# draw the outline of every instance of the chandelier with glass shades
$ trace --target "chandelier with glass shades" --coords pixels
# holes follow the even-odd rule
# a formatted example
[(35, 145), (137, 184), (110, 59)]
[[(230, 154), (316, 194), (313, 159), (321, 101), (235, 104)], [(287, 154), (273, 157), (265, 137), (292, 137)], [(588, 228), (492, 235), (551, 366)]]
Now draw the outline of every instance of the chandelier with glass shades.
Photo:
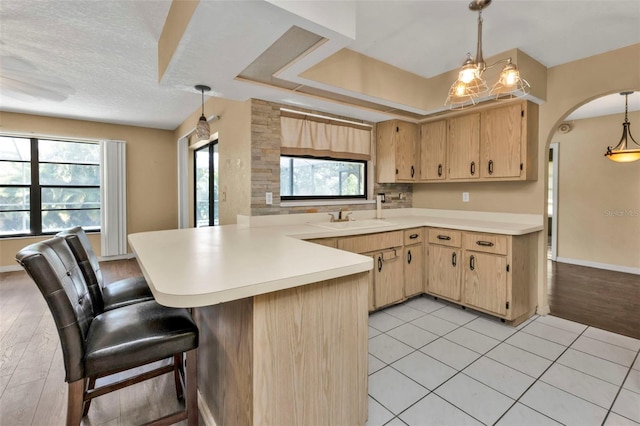
[[(482, 49), (482, 11), (490, 5), (492, 0), (474, 0), (469, 5), (469, 10), (478, 11), (478, 35), (476, 57), (472, 58), (471, 53), (467, 53), (467, 57), (459, 73), (458, 77), (449, 90), (445, 105), (453, 109), (459, 109), (474, 104), (481, 98), (520, 98), (529, 93), (530, 86), (528, 82), (520, 77), (520, 73), (511, 58), (502, 59), (488, 66), (484, 60)], [(497, 81), (490, 90), (482, 76), (485, 71), (501, 63), (506, 63)]]
[[(622, 92), (619, 94), (625, 96), (625, 116), (623, 124), (623, 129), (622, 136), (618, 144), (613, 148), (610, 146), (607, 147), (607, 151), (604, 155), (609, 159), (616, 162), (631, 162), (640, 160), (640, 145), (635, 140), (631, 134), (630, 127), (630, 123), (628, 120), (628, 96), (634, 92), (629, 91), (627, 92)], [(628, 137), (637, 147), (629, 146), (628, 141)]]

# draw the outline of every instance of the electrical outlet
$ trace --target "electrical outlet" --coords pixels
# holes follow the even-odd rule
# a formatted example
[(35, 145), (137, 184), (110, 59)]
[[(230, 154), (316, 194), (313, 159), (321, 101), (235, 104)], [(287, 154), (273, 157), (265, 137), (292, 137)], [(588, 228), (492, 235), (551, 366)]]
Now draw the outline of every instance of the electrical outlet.
[(462, 201), (465, 202), (469, 202), (469, 192), (463, 192), (462, 195)]
[(266, 204), (268, 205), (272, 205), (273, 203), (273, 197), (272, 192), (266, 192)]

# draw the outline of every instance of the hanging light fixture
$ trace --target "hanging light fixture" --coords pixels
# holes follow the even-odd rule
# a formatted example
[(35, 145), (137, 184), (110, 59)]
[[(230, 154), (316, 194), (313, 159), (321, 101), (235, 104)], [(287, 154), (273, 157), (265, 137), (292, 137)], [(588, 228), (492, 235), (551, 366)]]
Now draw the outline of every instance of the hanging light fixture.
[[(634, 92), (629, 91), (627, 92), (622, 92), (619, 94), (625, 96), (625, 118), (623, 124), (623, 132), (619, 144), (614, 148), (608, 146), (605, 155), (608, 159), (617, 162), (631, 162), (640, 160), (640, 145), (635, 140), (631, 134), (630, 127), (630, 123), (628, 120), (628, 96)], [(638, 148), (633, 147), (629, 148), (628, 143), (628, 137)]]
[(210, 127), (208, 122), (204, 114), (204, 92), (207, 92), (211, 90), (209, 86), (203, 85), (196, 85), (195, 88), (196, 90), (201, 91), (202, 101), (202, 112), (196, 127), (196, 135), (199, 141), (208, 141), (210, 138)]
[[(467, 57), (459, 73), (458, 78), (450, 88), (445, 104), (453, 109), (462, 108), (470, 103), (475, 104), (477, 99), (486, 95), (498, 98), (512, 98), (521, 97), (529, 93), (530, 86), (527, 81), (521, 78), (518, 70), (511, 58), (504, 59), (488, 66), (484, 60), (482, 49), (482, 10), (488, 7), (492, 0), (474, 0), (469, 5), (469, 10), (478, 11), (478, 32), (476, 58), (472, 58), (471, 53), (467, 53)], [(487, 82), (481, 77), (485, 70), (506, 62), (498, 80), (489, 92)]]

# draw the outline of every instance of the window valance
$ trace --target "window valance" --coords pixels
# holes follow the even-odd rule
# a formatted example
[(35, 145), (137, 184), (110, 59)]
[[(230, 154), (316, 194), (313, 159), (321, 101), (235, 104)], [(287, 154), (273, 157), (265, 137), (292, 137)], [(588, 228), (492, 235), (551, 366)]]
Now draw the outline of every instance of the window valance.
[(343, 159), (366, 160), (371, 160), (371, 127), (316, 117), (287, 113), (283, 111), (281, 115), (281, 155), (308, 155), (318, 157), (327, 157)]

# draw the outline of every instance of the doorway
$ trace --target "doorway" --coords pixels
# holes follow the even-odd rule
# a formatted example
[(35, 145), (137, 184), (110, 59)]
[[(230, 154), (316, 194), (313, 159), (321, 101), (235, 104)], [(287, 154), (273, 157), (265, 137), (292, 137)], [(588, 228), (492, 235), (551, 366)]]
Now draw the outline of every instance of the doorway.
[(218, 140), (215, 140), (194, 151), (194, 209), (195, 217), (194, 219), (195, 227), (202, 227), (219, 225), (218, 173)]

